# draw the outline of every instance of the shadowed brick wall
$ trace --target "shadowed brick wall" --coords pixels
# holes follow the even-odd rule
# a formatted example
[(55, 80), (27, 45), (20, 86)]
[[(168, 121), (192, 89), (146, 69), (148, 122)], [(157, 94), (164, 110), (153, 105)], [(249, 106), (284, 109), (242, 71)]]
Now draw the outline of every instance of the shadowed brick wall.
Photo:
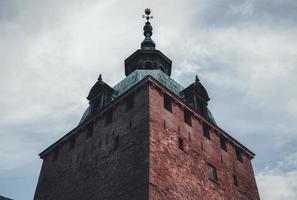
[[(112, 199), (131, 200), (146, 200), (148, 197), (148, 110), (148, 87), (141, 87), (134, 95), (134, 105), (130, 110), (126, 111), (126, 102), (124, 97), (120, 102), (114, 104), (108, 111), (113, 110), (112, 122), (105, 126), (105, 114), (77, 130), (75, 134), (75, 145), (71, 147), (71, 139), (68, 139), (60, 145), (44, 159), (34, 199), (37, 200), (80, 200), (84, 199), (89, 200), (108, 200)], [(115, 143), (115, 139), (119, 134), (119, 139), (118, 148)], [(88, 132), (93, 123), (93, 132)], [(57, 150), (59, 152), (54, 159)]]
[[(250, 158), (241, 148), (242, 162), (237, 159), (234, 144), (228, 140), (226, 144), (227, 151), (221, 148), (220, 139), (221, 133), (213, 125), (209, 124), (210, 130), (210, 138), (204, 137), (202, 123), (208, 123), (192, 112), (191, 119), (191, 125), (185, 124), (184, 115), (185, 103), (172, 95), (172, 112), (164, 109), (164, 94), (167, 92), (154, 81), (147, 79), (135, 89), (131, 89), (129, 94), (123, 96), (111, 104), (105, 112), (83, 125), (72, 133), (75, 137), (75, 144), (70, 137), (59, 145), (45, 157), (41, 171), (34, 199), (39, 200), (59, 199), (116, 200), (195, 200), (259, 200), (258, 192)], [(208, 165), (215, 167), (217, 174), (217, 180), (211, 180), (209, 176)], [(125, 109), (128, 95), (134, 95), (134, 106), (129, 110)], [(106, 115), (112, 110), (113, 115), (111, 123), (106, 124)], [(238, 186), (235, 185), (233, 176), (237, 176)], [(183, 149), (180, 149), (179, 140), (183, 140)], [(93, 124), (93, 132), (89, 131)]]

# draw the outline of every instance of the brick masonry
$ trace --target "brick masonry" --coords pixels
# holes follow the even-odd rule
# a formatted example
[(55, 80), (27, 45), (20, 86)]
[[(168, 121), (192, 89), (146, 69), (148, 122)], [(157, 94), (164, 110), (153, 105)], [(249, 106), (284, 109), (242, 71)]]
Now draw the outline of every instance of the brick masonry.
[[(147, 87), (141, 87), (134, 95), (134, 107), (130, 110), (126, 112), (124, 99), (115, 105), (111, 105), (113, 112), (113, 119), (111, 124), (105, 126), (104, 114), (96, 119), (92, 119), (94, 124), (94, 130), (92, 136), (87, 137), (87, 124), (76, 131), (76, 137), (74, 149), (69, 149), (70, 143), (70, 139), (59, 145), (59, 153), (56, 161), (53, 161), (54, 151), (50, 153), (44, 159), (34, 199), (39, 200), (80, 200), (84, 199), (89, 200), (108, 200), (112, 199), (131, 200), (146, 200), (148, 196), (148, 110), (148, 91)], [(117, 149), (114, 149), (114, 138), (119, 134), (119, 145)]]
[[(34, 199), (39, 200), (69, 200), (85, 199), (90, 200), (164, 200), (208, 199), (221, 200), (258, 200), (259, 196), (250, 159), (243, 151), (243, 162), (237, 161), (233, 142), (227, 142), (227, 152), (220, 148), (219, 133), (215, 127), (211, 127), (210, 140), (203, 136), (202, 124), (203, 118), (192, 115), (192, 126), (187, 125), (184, 121), (183, 110), (187, 105), (164, 88), (154, 78), (148, 78), (124, 94), (111, 104), (97, 116), (91, 119), (73, 131), (71, 135), (75, 135), (75, 146), (71, 148), (71, 138), (58, 142), (54, 149), (43, 158), (43, 163)], [(163, 103), (164, 93), (173, 96), (172, 112), (165, 110)], [(207, 168), (208, 163), (216, 167), (219, 181), (213, 181), (209, 179)], [(125, 99), (132, 94), (134, 95), (134, 106), (130, 111), (125, 110)], [(113, 109), (113, 119), (111, 124), (105, 125), (105, 113)], [(182, 138), (184, 142), (184, 151), (178, 148), (178, 138)], [(233, 174), (238, 177), (238, 187), (233, 184)], [(115, 139), (119, 134), (119, 147), (115, 148)], [(94, 127), (91, 135), (86, 134), (93, 123)]]
[[(211, 199), (216, 200), (258, 200), (259, 197), (250, 158), (243, 155), (243, 163), (237, 160), (234, 147), (231, 143), (227, 143), (227, 152), (220, 147), (219, 133), (210, 130), (210, 139), (207, 139), (203, 134), (202, 124), (200, 119), (192, 118), (192, 127), (184, 122), (182, 103), (176, 99), (173, 100), (172, 112), (165, 110), (163, 104), (163, 97), (165, 92), (151, 85), (149, 92), (150, 118), (150, 181), (150, 200), (173, 199), (179, 200), (182, 199), (192, 200), (203, 199), (207, 200)], [(208, 163), (216, 167), (218, 176), (218, 182), (209, 179), (207, 168)], [(179, 149), (178, 144), (178, 138), (184, 139), (184, 150)], [(238, 176), (238, 187), (233, 184), (233, 175)]]

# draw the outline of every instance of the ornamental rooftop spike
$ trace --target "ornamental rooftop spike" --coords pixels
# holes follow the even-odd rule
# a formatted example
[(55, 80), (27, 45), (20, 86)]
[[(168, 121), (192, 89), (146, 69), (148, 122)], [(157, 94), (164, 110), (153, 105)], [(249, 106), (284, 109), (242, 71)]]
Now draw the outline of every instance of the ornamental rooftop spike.
[(145, 12), (145, 15), (143, 15), (143, 19), (144, 18), (147, 20), (143, 29), (144, 30), (144, 34), (145, 38), (141, 44), (141, 49), (147, 49), (152, 50), (150, 49), (155, 49), (155, 44), (153, 40), (151, 39), (152, 33), (153, 28), (152, 27), (149, 21), (149, 20), (153, 18), (153, 16), (150, 16), (151, 12), (152, 11), (148, 8), (146, 8), (144, 12)]
[(195, 82), (200, 82), (199, 77), (198, 79), (198, 75), (196, 75), (195, 80)]
[(136, 51), (132, 54), (126, 59), (125, 60), (125, 75), (127, 76), (136, 70), (160, 70), (169, 76), (171, 75), (171, 71), (172, 61), (165, 55), (160, 51), (155, 48), (155, 44), (153, 40), (151, 39), (152, 33), (152, 27), (149, 21), (153, 17), (149, 14), (151, 14), (151, 10), (149, 8), (145, 9), (145, 15), (142, 17), (146, 19), (146, 20), (144, 28), (143, 27), (145, 39), (143, 40), (141, 44), (141, 48)]

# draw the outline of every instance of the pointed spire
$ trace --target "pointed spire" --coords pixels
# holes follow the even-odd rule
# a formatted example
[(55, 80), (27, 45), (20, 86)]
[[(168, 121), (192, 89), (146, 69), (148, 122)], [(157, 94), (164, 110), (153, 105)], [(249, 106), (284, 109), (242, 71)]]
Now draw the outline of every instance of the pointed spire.
[(98, 78), (98, 82), (99, 80), (101, 83), (102, 79), (102, 75), (100, 74)]
[(149, 20), (153, 18), (151, 15), (150, 17), (151, 11), (148, 7), (146, 10), (145, 8), (145, 15), (143, 15), (143, 19), (144, 18), (148, 21), (145, 24), (144, 29), (143, 27), (144, 33), (145, 38), (141, 44), (141, 48), (144, 49), (155, 49), (155, 44), (153, 40), (151, 39), (152, 33), (153, 28), (152, 27), (149, 21)]
[(196, 74), (195, 81), (196, 83), (200, 82), (200, 81), (197, 75)]

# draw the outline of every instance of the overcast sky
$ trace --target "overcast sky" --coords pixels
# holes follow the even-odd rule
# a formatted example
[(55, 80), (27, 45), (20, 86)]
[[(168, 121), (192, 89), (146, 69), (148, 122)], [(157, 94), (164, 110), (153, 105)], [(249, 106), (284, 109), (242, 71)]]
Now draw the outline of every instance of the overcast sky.
[(24, 1), (8, 0), (0, 0), (0, 172), (0, 194), (19, 200), (32, 199), (42, 163), (37, 154), (76, 126), (88, 104), (86, 96), (101, 72), (103, 76), (103, 80), (112, 86), (124, 78), (124, 59), (139, 48), (143, 39), (142, 30), (145, 21), (141, 18), (144, 8), (151, 7), (153, 16), (153, 39), (159, 49), (173, 61), (173, 78), (184, 86), (188, 86), (197, 74), (207, 90), (211, 99), (209, 106), (219, 126), (257, 154), (253, 162), (260, 194), (263, 200), (297, 200), (297, 47), (297, 0), (219, 0), (215, 1), (203, 0), (152, 0), (148, 1), (138, 0), (129, 1), (117, 0), (54, 0), (48, 1), (28, 0)]

